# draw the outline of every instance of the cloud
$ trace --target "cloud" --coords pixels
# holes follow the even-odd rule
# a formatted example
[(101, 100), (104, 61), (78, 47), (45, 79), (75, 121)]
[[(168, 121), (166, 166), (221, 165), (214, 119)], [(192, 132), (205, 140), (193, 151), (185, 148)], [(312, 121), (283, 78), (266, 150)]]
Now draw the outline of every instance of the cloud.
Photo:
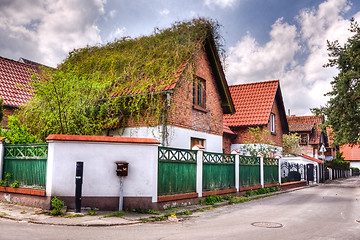
[(232, 7), (236, 6), (239, 1), (240, 0), (204, 0), (204, 4), (210, 8), (211, 9), (215, 9), (216, 7), (225, 8)]
[(75, 48), (83, 47), (89, 44), (95, 44), (101, 42), (100, 31), (95, 23), (98, 17), (104, 14), (104, 8), (105, 0), (64, 0), (60, 1), (56, 0), (40, 1), (42, 0), (27, 1), (15, 0), (0, 3), (0, 50), (5, 57), (12, 58), (17, 58), (21, 57), (30, 58), (35, 61), (52, 66), (55, 66), (62, 61), (68, 52)]
[(159, 15), (165, 16), (169, 14), (171, 12), (169, 10), (165, 8), (166, 9), (164, 9), (159, 12), (161, 14)]
[(117, 28), (113, 31), (111, 32), (107, 38), (108, 43), (109, 42), (114, 41), (114, 39), (118, 39), (124, 36), (124, 32), (125, 33), (127, 29), (124, 27), (120, 28)]
[[(296, 18), (297, 26), (287, 24), (281, 17), (272, 25), (270, 33), (270, 40), (262, 46), (249, 33), (234, 46), (229, 48), (229, 55), (227, 61), (227, 77), (230, 84), (235, 84), (274, 79), (280, 79), (285, 106), (292, 109), (292, 112), (298, 115), (310, 114), (309, 108), (318, 107), (325, 104), (328, 98), (323, 95), (331, 90), (331, 86), (330, 82), (338, 73), (337, 69), (331, 68), (323, 68), (322, 66), (328, 62), (327, 40), (333, 41), (337, 39), (342, 45), (350, 35), (348, 30), (350, 23), (343, 18), (343, 14), (350, 10), (351, 5), (345, 0), (329, 0), (320, 4), (317, 8), (305, 9), (301, 10)], [(360, 11), (355, 16), (360, 18)]]

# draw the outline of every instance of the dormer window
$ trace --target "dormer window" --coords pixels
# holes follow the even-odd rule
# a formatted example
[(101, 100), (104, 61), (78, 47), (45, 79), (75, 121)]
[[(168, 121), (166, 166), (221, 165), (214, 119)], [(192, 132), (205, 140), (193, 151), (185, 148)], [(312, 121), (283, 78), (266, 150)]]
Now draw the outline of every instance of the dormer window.
[(193, 83), (193, 105), (203, 107), (201, 108), (205, 108), (205, 80), (200, 78), (197, 78)]
[(301, 134), (300, 137), (300, 144), (303, 145), (307, 145), (308, 143), (308, 135), (306, 134)]

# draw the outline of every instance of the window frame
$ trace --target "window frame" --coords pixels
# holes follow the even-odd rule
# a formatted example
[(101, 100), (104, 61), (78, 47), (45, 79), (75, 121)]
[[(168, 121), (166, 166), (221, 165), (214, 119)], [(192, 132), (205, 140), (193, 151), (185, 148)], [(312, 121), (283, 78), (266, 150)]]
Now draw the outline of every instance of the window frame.
[(206, 108), (206, 81), (203, 79), (199, 77), (195, 77), (197, 78), (193, 81), (193, 105), (196, 106), (200, 107), (204, 109)]
[(204, 147), (205, 149), (205, 141), (206, 139), (199, 138), (193, 137), (191, 137), (190, 140), (190, 149), (192, 149), (192, 147), (196, 145), (200, 145)]
[(275, 115), (276, 114), (272, 113), (270, 115), (270, 132), (273, 134), (277, 133), (276, 132), (275, 119)]

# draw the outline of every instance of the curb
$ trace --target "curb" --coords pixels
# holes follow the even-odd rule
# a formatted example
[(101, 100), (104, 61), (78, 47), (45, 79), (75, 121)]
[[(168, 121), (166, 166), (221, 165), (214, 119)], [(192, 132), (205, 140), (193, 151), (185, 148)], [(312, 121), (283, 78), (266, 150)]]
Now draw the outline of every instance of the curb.
[[(140, 220), (133, 220), (122, 218), (124, 220), (129, 222), (119, 223), (66, 223), (65, 221), (61, 223), (54, 223), (45, 221), (28, 219), (24, 218), (24, 219), (17, 218), (7, 214), (0, 214), (0, 218), (16, 221), (26, 222), (34, 224), (44, 225), (63, 226), (91, 227), (101, 227), (122, 226), (126, 226), (139, 224), (144, 222)], [(190, 205), (181, 210), (175, 212), (176, 215), (182, 216), (184, 211), (188, 209), (192, 212), (196, 212), (197, 211), (202, 210), (206, 211), (213, 207), (221, 207), (229, 205), (234, 205), (236, 204), (231, 204), (227, 201), (224, 202), (216, 203), (213, 205)], [(287, 190), (252, 196), (248, 197), (249, 202), (250, 201), (259, 199), (278, 195), (295, 191), (307, 188), (314, 187), (318, 186), (318, 183), (313, 185), (309, 185), (296, 188), (289, 189)], [(164, 215), (166, 213), (160, 213)], [(147, 217), (148, 219), (151, 217)]]

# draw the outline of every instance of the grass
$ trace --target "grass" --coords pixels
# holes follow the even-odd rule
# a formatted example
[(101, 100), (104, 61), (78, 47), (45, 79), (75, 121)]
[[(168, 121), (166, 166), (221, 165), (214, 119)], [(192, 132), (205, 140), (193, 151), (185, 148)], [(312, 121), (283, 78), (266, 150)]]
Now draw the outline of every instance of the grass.
[(80, 214), (76, 214), (72, 215), (67, 215), (63, 217), (65, 218), (72, 218), (83, 217), (86, 215)]
[(138, 208), (134, 209), (135, 214), (136, 213), (145, 214), (149, 214), (160, 215), (160, 212), (153, 209), (145, 209)]
[(104, 215), (103, 218), (112, 217), (121, 217), (125, 215), (125, 212), (123, 211), (116, 211), (116, 212), (109, 214)]

